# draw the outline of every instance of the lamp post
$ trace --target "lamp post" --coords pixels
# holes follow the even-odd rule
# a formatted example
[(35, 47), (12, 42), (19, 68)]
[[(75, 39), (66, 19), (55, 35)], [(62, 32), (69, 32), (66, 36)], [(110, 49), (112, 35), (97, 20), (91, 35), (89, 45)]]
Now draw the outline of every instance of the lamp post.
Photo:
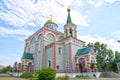
[(120, 40), (117, 40), (118, 43), (120, 43)]

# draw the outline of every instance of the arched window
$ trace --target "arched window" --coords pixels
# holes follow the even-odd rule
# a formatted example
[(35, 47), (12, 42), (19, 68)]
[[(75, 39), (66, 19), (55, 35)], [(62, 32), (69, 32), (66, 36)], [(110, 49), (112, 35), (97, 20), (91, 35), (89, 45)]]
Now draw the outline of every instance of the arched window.
[(30, 46), (31, 44), (30, 51), (32, 53), (34, 53), (35, 49), (35, 45), (36, 39), (34, 37), (31, 39), (31, 43)]
[(66, 68), (69, 69), (69, 63), (70, 62), (66, 61)]
[(55, 67), (58, 69), (60, 69), (60, 66), (58, 65)]
[(40, 54), (43, 44), (42, 46), (43, 36), (41, 33), (38, 38), (38, 42), (39, 52)]
[(58, 53), (61, 54), (61, 47), (58, 48)]
[(61, 36), (57, 39), (60, 40), (61, 40), (65, 37), (63, 36)]
[(51, 66), (51, 61), (49, 59), (48, 64), (50, 68)]
[(48, 39), (54, 41), (56, 41), (55, 36), (53, 34), (49, 33), (46, 35), (47, 40)]
[(73, 37), (72, 30), (71, 28), (70, 31), (70, 37)]

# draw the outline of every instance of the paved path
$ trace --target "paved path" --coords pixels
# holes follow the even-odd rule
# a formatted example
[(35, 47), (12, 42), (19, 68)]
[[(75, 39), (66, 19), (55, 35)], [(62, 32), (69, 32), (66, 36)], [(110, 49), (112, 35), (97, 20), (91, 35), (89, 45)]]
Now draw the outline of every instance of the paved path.
[(120, 80), (120, 78), (95, 78), (93, 79), (69, 79), (72, 80)]
[(24, 79), (12, 77), (0, 77), (0, 80), (26, 80), (28, 79)]

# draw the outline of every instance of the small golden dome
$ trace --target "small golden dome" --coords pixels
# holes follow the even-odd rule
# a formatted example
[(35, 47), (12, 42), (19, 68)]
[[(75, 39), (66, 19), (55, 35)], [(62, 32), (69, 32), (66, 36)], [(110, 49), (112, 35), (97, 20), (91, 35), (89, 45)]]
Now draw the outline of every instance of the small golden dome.
[(45, 23), (45, 24), (54, 23), (54, 21), (50, 19), (51, 20), (47, 20)]
[(50, 19), (46, 21), (44, 25), (49, 24), (55, 24), (57, 27), (57, 24), (51, 19)]
[(68, 8), (67, 11), (70, 12), (70, 8)]

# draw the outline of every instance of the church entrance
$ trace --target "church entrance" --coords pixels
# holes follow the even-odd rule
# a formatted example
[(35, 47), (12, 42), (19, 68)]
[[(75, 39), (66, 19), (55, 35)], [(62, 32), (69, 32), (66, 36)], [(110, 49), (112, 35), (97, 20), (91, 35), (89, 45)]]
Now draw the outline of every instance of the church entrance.
[(79, 58), (78, 61), (77, 65), (76, 63), (76, 68), (77, 72), (82, 72), (80, 73), (87, 72), (86, 64), (86, 60), (83, 58)]
[(28, 65), (28, 72), (32, 72), (32, 62), (29, 62)]

